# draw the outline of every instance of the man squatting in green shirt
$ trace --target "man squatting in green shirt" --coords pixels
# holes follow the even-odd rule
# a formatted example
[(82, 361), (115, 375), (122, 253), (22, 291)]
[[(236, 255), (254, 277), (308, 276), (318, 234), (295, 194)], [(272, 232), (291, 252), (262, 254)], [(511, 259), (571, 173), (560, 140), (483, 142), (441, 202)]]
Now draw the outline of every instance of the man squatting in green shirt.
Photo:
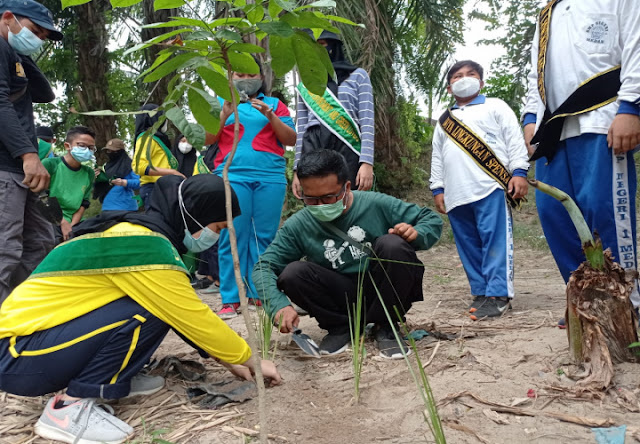
[(95, 151), (95, 133), (89, 128), (82, 126), (76, 126), (68, 130), (64, 144), (67, 153), (63, 157), (47, 158), (41, 161), (51, 176), (48, 196), (57, 198), (63, 213), (63, 217), (58, 228), (56, 225), (56, 244), (68, 239), (73, 226), (79, 223), (82, 219), (85, 209), (89, 207), (93, 182), (95, 178), (95, 173), (93, 169), (81, 163), (92, 159)]
[(305, 208), (287, 220), (254, 268), (252, 278), (265, 308), (284, 333), (292, 332), (299, 322), (298, 314), (290, 302), (297, 304), (317, 320), (320, 327), (328, 331), (320, 345), (321, 354), (337, 354), (343, 352), (350, 343), (348, 308), (356, 301), (359, 272), (364, 272), (363, 289), (363, 309), (366, 323), (375, 323), (375, 341), (382, 357), (394, 359), (402, 358), (402, 352), (395, 339), (376, 291), (376, 286), (391, 316), (395, 318), (395, 305), (403, 318), (413, 302), (423, 300), (422, 287), (424, 268), (416, 254), (416, 250), (425, 250), (434, 245), (441, 235), (442, 221), (434, 211), (411, 204), (381, 193), (352, 191), (346, 163), (342, 155), (332, 150), (318, 150), (305, 155), (298, 165), (297, 174), (300, 181)]

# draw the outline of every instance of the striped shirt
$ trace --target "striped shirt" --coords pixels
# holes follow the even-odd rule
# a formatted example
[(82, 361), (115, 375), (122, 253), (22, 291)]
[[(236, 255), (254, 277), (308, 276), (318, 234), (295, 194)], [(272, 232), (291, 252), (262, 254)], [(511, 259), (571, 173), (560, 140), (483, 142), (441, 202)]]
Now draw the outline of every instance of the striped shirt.
[[(374, 107), (371, 81), (366, 71), (358, 67), (351, 75), (338, 86), (338, 99), (360, 129), (361, 135), (361, 146), (360, 163), (374, 164), (374, 138), (375, 134), (374, 119)], [(299, 100), (297, 108), (297, 135), (294, 171), (300, 159), (303, 138), (307, 128), (321, 124), (314, 114), (310, 112), (303, 100)]]

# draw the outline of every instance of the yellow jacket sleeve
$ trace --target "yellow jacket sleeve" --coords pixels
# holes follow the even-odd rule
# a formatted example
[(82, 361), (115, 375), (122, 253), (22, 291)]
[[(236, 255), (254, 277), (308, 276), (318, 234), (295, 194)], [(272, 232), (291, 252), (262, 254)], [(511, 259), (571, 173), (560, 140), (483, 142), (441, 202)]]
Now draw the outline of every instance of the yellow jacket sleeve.
[(223, 321), (203, 302), (199, 298), (192, 288), (186, 275), (182, 272), (170, 270), (154, 270), (126, 273), (110, 274), (114, 284), (155, 316), (168, 324), (210, 355), (230, 364), (240, 364), (245, 362), (251, 357), (251, 351), (247, 343)]
[[(135, 146), (135, 150), (132, 163), (132, 168), (135, 173), (142, 177), (142, 176), (146, 175), (146, 170), (149, 165), (149, 162), (147, 156), (146, 147), (142, 143), (144, 138), (140, 137), (136, 142)], [(153, 144), (156, 142), (152, 142), (152, 146)], [(153, 146), (151, 148), (153, 151)]]

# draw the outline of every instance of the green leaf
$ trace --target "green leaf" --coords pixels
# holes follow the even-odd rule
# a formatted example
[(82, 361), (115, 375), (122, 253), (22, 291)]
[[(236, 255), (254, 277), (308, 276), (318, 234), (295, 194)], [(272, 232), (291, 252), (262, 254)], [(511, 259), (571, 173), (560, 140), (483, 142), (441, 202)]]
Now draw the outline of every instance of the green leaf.
[(146, 83), (152, 82), (160, 79), (168, 74), (181, 68), (192, 59), (196, 57), (200, 57), (198, 53), (184, 53), (178, 55), (162, 64), (151, 73), (146, 76), (143, 81)]
[(297, 11), (309, 8), (335, 8), (337, 3), (333, 0), (318, 0), (309, 4), (301, 6), (295, 9), (295, 11)]
[(256, 38), (258, 41), (262, 41), (267, 35), (268, 34), (263, 31), (259, 30), (256, 30), (254, 34)]
[(143, 0), (110, 0), (111, 4), (113, 8), (128, 7), (135, 5), (141, 2)]
[(62, 0), (61, 5), (62, 5), (62, 9), (66, 9), (67, 7), (80, 5), (83, 4), (87, 3), (91, 0)]
[(228, 52), (229, 61), (234, 72), (250, 74), (258, 74), (260, 70), (254, 59), (251, 55), (244, 53), (240, 53), (232, 51)]
[(233, 44), (230, 49), (237, 52), (254, 53), (264, 53), (265, 49), (257, 45), (252, 44), (248, 43), (236, 43), (238, 44)]
[(165, 112), (166, 117), (173, 122), (173, 123), (189, 141), (194, 146), (204, 146), (206, 134), (204, 129), (201, 125), (188, 122), (181, 108), (177, 107), (173, 107)]
[(161, 64), (165, 61), (171, 56), (171, 52), (167, 52), (165, 53), (159, 54), (156, 59), (150, 67), (146, 70), (141, 73), (140, 76), (141, 77), (147, 74), (152, 71)]
[(275, 20), (283, 9), (275, 0), (270, 0), (269, 3), (268, 8), (269, 16), (273, 19)]
[(294, 31), (291, 25), (287, 23), (280, 21), (274, 21), (270, 22), (257, 23), (257, 27), (260, 29), (270, 35), (278, 35), (282, 37), (290, 37), (293, 35)]
[(203, 126), (205, 130), (212, 134), (216, 134), (220, 127), (219, 115), (220, 115), (220, 107), (217, 99), (211, 98), (217, 106), (217, 109), (213, 107), (211, 101), (207, 99), (211, 96), (202, 91), (198, 90), (194, 88), (190, 88), (187, 94), (189, 106), (192, 113), (198, 123)]
[(265, 14), (264, 12), (264, 8), (261, 3), (256, 5), (252, 5), (252, 6), (246, 13), (247, 19), (253, 24), (255, 24), (259, 22), (263, 19)]
[(199, 75), (204, 82), (219, 96), (228, 101), (232, 101), (232, 98), (227, 78), (221, 74), (217, 72), (212, 68), (201, 67), (196, 70)]
[(250, 24), (246, 19), (237, 17), (228, 17), (230, 18), (225, 18), (217, 19), (210, 23), (209, 24), (210, 28), (215, 28), (223, 26), (239, 25), (245, 22), (248, 24)]
[(222, 29), (215, 32), (217, 38), (219, 38), (229, 40), (236, 42), (242, 42), (242, 38), (241, 34), (237, 33), (237, 32), (225, 29)]
[(325, 15), (326, 18), (336, 22), (342, 23), (363, 28), (365, 28), (365, 24), (358, 24), (348, 19), (341, 17), (333, 15)]
[(300, 28), (318, 28), (327, 30), (336, 33), (340, 32), (329, 20), (322, 17), (311, 11), (304, 11), (294, 14), (288, 13), (281, 17), (281, 21), (288, 23), (293, 27)]
[(273, 70), (278, 77), (282, 77), (292, 69), (296, 65), (296, 60), (292, 45), (292, 38), (284, 38), (277, 35), (272, 35), (269, 40), (269, 46), (271, 57), (272, 57), (271, 66)]
[(150, 110), (126, 111), (118, 112), (110, 110), (101, 110), (85, 112), (77, 113), (79, 114), (93, 116), (112, 116), (127, 115), (148, 114), (153, 117), (158, 111), (154, 109), (155, 110)]
[(323, 61), (321, 53), (318, 49), (319, 48), (324, 52), (324, 56), (328, 59), (328, 54), (326, 50), (312, 39), (309, 35), (302, 31), (297, 31), (292, 39), (292, 45), (301, 79), (304, 85), (313, 93), (319, 95), (323, 95), (325, 90), (328, 77), (328, 73), (326, 65)]
[(187, 3), (183, 0), (154, 0), (154, 10), (171, 9), (178, 8), (183, 6)]
[(153, 23), (141, 26), (141, 28), (149, 29), (175, 27), (180, 26), (184, 26), (191, 27), (191, 26), (203, 28), (203, 29), (207, 30), (207, 23), (201, 20), (189, 18), (181, 17), (171, 17), (172, 20), (165, 22), (161, 22)]
[(270, 0), (275, 2), (280, 8), (289, 12), (293, 11), (296, 7), (296, 3), (294, 1), (284, 0)]

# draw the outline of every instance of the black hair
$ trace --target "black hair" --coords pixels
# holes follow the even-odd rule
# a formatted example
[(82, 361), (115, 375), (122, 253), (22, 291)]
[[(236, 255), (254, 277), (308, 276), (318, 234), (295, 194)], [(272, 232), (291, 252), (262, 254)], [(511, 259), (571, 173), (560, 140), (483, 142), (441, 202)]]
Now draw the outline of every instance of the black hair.
[(481, 80), (483, 80), (484, 71), (482, 66), (476, 62), (469, 60), (463, 60), (457, 62), (448, 70), (447, 75), (447, 84), (450, 85), (451, 79), (455, 73), (464, 67), (469, 67), (476, 71), (479, 75)]
[(343, 184), (348, 180), (349, 176), (348, 168), (344, 157), (339, 153), (335, 151), (327, 149), (319, 149), (305, 153), (298, 163), (297, 170), (297, 175), (299, 179), (314, 177), (325, 177), (334, 174), (337, 176), (339, 184)]
[(73, 141), (77, 136), (82, 135), (89, 135), (95, 139), (96, 133), (91, 129), (85, 126), (74, 126), (67, 131), (65, 141), (69, 143)]

